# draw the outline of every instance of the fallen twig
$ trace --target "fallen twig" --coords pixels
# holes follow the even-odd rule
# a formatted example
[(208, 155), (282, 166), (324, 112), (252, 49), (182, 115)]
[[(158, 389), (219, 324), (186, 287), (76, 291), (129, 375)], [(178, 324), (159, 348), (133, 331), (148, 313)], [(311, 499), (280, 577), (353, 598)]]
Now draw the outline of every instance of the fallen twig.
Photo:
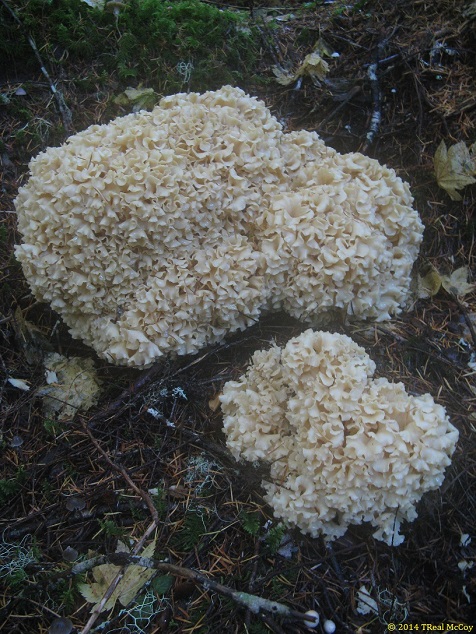
[[(154, 505), (150, 495), (135, 484), (123, 466), (117, 464), (112, 460), (94, 437), (86, 423), (84, 423), (83, 428), (98, 451), (110, 466), (113, 469), (121, 474), (131, 488), (143, 499), (149, 510), (153, 519), (147, 530), (133, 549), (132, 554), (137, 555), (142, 548), (146, 540), (157, 527), (159, 523), (158, 511)], [(123, 565), (121, 569), (117, 574), (110, 584), (100, 602), (94, 609), (89, 620), (82, 631), (82, 634), (88, 634), (108, 601), (123, 578), (126, 570), (126, 565)]]
[[(323, 119), (319, 123), (319, 128), (321, 129), (343, 108), (344, 108), (353, 97), (357, 95), (361, 92), (361, 87), (357, 85), (351, 88), (346, 94), (342, 101)], [(318, 110), (317, 105), (312, 109), (310, 114)]]
[[(105, 419), (110, 415), (115, 414), (128, 405), (133, 397), (138, 395), (143, 388), (151, 383), (160, 372), (164, 373), (164, 365), (158, 362), (148, 369), (142, 372), (132, 385), (125, 390), (113, 401), (109, 403), (102, 409), (90, 417), (87, 424), (88, 428), (92, 428), (99, 422)], [(169, 380), (184, 372), (217, 352), (219, 348), (224, 349), (234, 344), (230, 344), (225, 346), (216, 347), (174, 371), (166, 377)]]
[[(202, 436), (196, 432), (183, 426), (179, 427), (165, 416), (153, 408), (149, 408), (146, 412), (156, 420), (168, 427), (173, 428), (180, 432), (188, 441), (199, 447), (220, 460), (230, 466), (236, 467), (235, 462), (229, 451), (225, 449), (220, 445), (207, 438)], [(239, 473), (239, 469), (233, 469), (235, 473)]]
[(368, 68), (367, 72), (369, 79), (371, 88), (373, 104), (373, 110), (368, 131), (366, 135), (366, 140), (362, 148), (362, 152), (366, 152), (368, 148), (373, 142), (379, 130), (382, 116), (381, 105), (381, 94), (379, 78), (380, 57), (382, 52), (390, 39), (394, 34), (397, 27), (395, 27), (390, 35), (378, 44), (375, 53), (375, 61)]
[(17, 14), (8, 4), (5, 0), (0, 0), (3, 5), (10, 14), (14, 20), (25, 32), (27, 40), (40, 66), (41, 71), (48, 83), (51, 91), (57, 103), (63, 122), (64, 127), (67, 132), (70, 132), (72, 128), (72, 114), (65, 102), (62, 92), (58, 91), (49, 74), (41, 57), (35, 42), (34, 40), (27, 31)]
[(116, 464), (108, 455), (106, 451), (101, 447), (99, 443), (92, 434), (86, 423), (84, 423), (83, 428), (98, 451), (110, 466), (113, 469), (121, 474), (131, 488), (143, 499), (149, 510), (156, 526), (159, 522), (157, 509), (154, 505), (150, 495), (135, 484), (127, 472), (127, 470), (121, 465)]
[(366, 152), (368, 148), (372, 143), (379, 130), (381, 119), (381, 95), (378, 77), (378, 61), (375, 62), (368, 67), (368, 75), (370, 82), (373, 101), (373, 109), (369, 129), (366, 135), (366, 140), (362, 148), (362, 152)]
[[(231, 599), (240, 606), (249, 610), (254, 614), (265, 614), (303, 622), (310, 626), (317, 623), (315, 615), (294, 610), (283, 604), (248, 593), (235, 590), (216, 581), (195, 570), (188, 568), (149, 558), (121, 552), (98, 558), (93, 558), (91, 568), (100, 564), (109, 563), (124, 568), (129, 565), (137, 565), (145, 568), (152, 569), (175, 576), (185, 578), (201, 586), (207, 591), (211, 591)], [(72, 567), (72, 574), (85, 573), (87, 561)], [(80, 634), (87, 634), (90, 630), (87, 624)], [(101, 603), (108, 601), (105, 597)]]

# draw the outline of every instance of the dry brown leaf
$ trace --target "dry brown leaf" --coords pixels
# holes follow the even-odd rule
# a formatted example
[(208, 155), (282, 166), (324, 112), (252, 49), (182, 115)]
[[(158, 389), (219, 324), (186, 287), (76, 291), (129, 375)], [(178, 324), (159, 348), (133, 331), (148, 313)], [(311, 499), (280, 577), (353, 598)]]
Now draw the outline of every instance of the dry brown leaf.
[[(134, 564), (127, 566), (124, 576), (108, 600), (103, 607), (101, 611), (112, 610), (115, 606), (117, 600), (125, 607), (133, 600), (147, 582), (156, 574), (155, 570), (142, 567)], [(121, 569), (121, 567), (110, 564), (103, 564), (93, 568), (92, 571), (94, 582), (88, 583), (80, 584), (79, 589), (86, 601), (94, 604), (91, 610), (91, 612), (98, 608), (103, 597), (109, 587)], [(156, 543), (156, 539), (143, 550), (142, 556), (148, 558), (153, 556)]]
[(218, 395), (213, 398), (209, 400), (208, 405), (210, 409), (214, 412), (220, 407), (220, 395)]
[(463, 297), (467, 294), (471, 292), (476, 288), (476, 284), (468, 282), (469, 268), (465, 266), (458, 268), (449, 275), (440, 274), (435, 267), (431, 266), (430, 270), (423, 276), (418, 275), (418, 297), (423, 298), (432, 297), (438, 293), (443, 288), (449, 293), (459, 298)]
[(288, 72), (281, 68), (277, 66), (273, 67), (273, 72), (276, 77), (276, 81), (282, 85), (288, 85), (292, 83), (296, 80), (296, 74)]
[(446, 142), (442, 141), (436, 151), (434, 157), (434, 167), (438, 185), (448, 193), (452, 200), (458, 201), (463, 200), (461, 196), (456, 190), (461, 189), (468, 185), (476, 183), (474, 176), (476, 171), (474, 158), (463, 141), (446, 148)]
[(296, 74), (299, 76), (309, 75), (311, 79), (319, 81), (323, 80), (329, 70), (329, 64), (323, 59), (319, 53), (315, 52), (306, 56), (301, 65), (298, 69)]
[(119, 105), (129, 107), (127, 106), (132, 106), (132, 112), (137, 112), (144, 109), (147, 110), (152, 110), (159, 100), (159, 95), (151, 88), (141, 88), (137, 89), (128, 87), (124, 92), (115, 97), (114, 102)]
[(463, 297), (474, 290), (476, 287), (476, 283), (468, 283), (469, 269), (466, 265), (455, 270), (450, 276), (444, 275), (441, 276), (441, 284), (446, 291), (459, 298)]
[(419, 275), (417, 280), (418, 288), (418, 298), (425, 298), (432, 297), (438, 293), (441, 288), (442, 284), (441, 276), (437, 270), (432, 265), (428, 272), (423, 276)]
[(274, 67), (273, 71), (278, 82), (283, 85), (288, 85), (298, 80), (299, 78), (308, 75), (314, 83), (318, 84), (323, 80), (324, 80), (329, 70), (329, 65), (322, 57), (319, 52), (315, 51), (314, 52), (306, 56), (298, 68), (294, 73), (285, 71), (278, 67)]

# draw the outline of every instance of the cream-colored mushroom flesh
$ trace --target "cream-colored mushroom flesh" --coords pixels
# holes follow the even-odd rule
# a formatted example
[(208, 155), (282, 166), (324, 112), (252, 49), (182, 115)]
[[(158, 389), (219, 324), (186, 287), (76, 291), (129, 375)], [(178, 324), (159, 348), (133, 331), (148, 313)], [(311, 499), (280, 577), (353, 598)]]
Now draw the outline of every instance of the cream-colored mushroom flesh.
[(192, 353), (232, 332), (249, 327), (265, 311), (283, 309), (296, 318), (307, 319), (336, 308), (358, 317), (383, 320), (398, 312), (409, 291), (411, 269), (422, 239), (422, 226), (407, 185), (391, 170), (360, 154), (339, 155), (312, 132), (286, 132), (262, 102), (231, 86), (213, 92), (180, 94), (164, 98), (152, 112), (143, 111), (113, 120), (109, 125), (95, 125), (69, 138), (63, 146), (46, 150), (30, 162), (30, 178), (15, 200), (22, 243), (15, 250), (33, 294), (60, 314), (73, 335), (94, 348), (101, 357), (118, 364), (145, 367), (164, 355)]
[(415, 506), (425, 492), (438, 488), (442, 483), (458, 438), (458, 432), (450, 422), (443, 407), (435, 403), (431, 395), (412, 396), (407, 393), (402, 383), (391, 383), (385, 378), (373, 378), (375, 365), (363, 349), (345, 335), (308, 330), (281, 348), (276, 346), (255, 353), (246, 374), (238, 380), (226, 383), (220, 398), (228, 447), (235, 458), (269, 464), (269, 477), (263, 481), (267, 502), (273, 507), (276, 517), (312, 536), (324, 535), (326, 539), (333, 539), (344, 534), (350, 524), (369, 522), (375, 527), (374, 537), (394, 545), (401, 543), (404, 538), (399, 532), (401, 521), (413, 521), (417, 515)]

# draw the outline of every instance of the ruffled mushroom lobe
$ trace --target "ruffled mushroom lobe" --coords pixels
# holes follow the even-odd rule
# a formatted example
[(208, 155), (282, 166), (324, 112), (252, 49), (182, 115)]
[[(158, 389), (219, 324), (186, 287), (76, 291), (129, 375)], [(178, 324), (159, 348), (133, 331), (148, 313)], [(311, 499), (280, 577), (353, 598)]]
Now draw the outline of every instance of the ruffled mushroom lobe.
[(407, 393), (402, 383), (391, 383), (385, 378), (373, 378), (375, 365), (363, 349), (345, 335), (307, 330), (282, 348), (276, 347), (254, 353), (249, 369), (239, 380), (226, 383), (220, 397), (228, 448), (237, 460), (269, 463), (270, 477), (262, 483), (266, 493), (265, 500), (273, 507), (275, 516), (315, 537), (321, 534), (328, 540), (343, 536), (349, 525), (370, 522), (375, 528), (374, 537), (392, 545), (399, 545), (405, 539), (399, 532), (402, 521), (413, 521), (417, 516), (416, 505), (425, 492), (440, 488), (458, 439), (458, 432), (448, 419), (445, 409), (428, 394), (414, 396)]
[(399, 312), (409, 293), (411, 268), (419, 250), (423, 228), (407, 185), (393, 171), (360, 154), (341, 155), (325, 145), (315, 132), (286, 132), (262, 102), (231, 86), (216, 91), (167, 96), (150, 112), (142, 111), (115, 119), (106, 125), (94, 125), (70, 137), (62, 147), (49, 148), (30, 162), (30, 180), (20, 189), (15, 202), (22, 243), (16, 246), (16, 253), (35, 298), (48, 303), (61, 315), (73, 336), (93, 347), (100, 356), (113, 363), (144, 368), (163, 356), (190, 354), (254, 323), (264, 311), (283, 310), (304, 321), (330, 310), (340, 310), (357, 317), (383, 320)]

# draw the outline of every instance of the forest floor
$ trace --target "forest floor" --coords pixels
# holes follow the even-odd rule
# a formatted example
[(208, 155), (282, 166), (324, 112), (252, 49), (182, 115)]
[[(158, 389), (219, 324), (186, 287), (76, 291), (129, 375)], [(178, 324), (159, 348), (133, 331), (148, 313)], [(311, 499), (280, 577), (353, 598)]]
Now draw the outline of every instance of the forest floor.
[[(418, 506), (418, 519), (402, 527), (405, 543), (393, 547), (373, 539), (371, 526), (352, 526), (343, 537), (329, 544), (281, 526), (263, 500), (260, 470), (236, 464), (226, 450), (220, 411), (213, 406), (225, 380), (240, 375), (255, 350), (285, 342), (307, 327), (283, 315), (266, 316), (255, 326), (198, 355), (167, 361), (142, 372), (113, 367), (70, 336), (51, 308), (34, 300), (12, 251), (18, 236), (13, 202), (19, 187), (28, 180), (28, 161), (47, 146), (61, 143), (72, 133), (130, 111), (134, 103), (119, 97), (127, 87), (153, 89), (152, 99), (181, 90), (208, 90), (232, 82), (264, 101), (288, 130), (315, 130), (327, 144), (342, 152), (361, 151), (395, 169), (410, 185), (426, 231), (415, 273), (459, 274), (476, 281), (476, 188), (470, 184), (449, 195), (437, 182), (433, 156), (443, 140), (448, 148), (464, 142), (467, 165), (445, 166), (449, 180), (475, 169), (470, 147), (476, 140), (476, 2), (456, 0), (382, 0), (294, 2), (156, 2), (173, 15), (168, 53), (139, 49), (129, 6), (140, 6), (140, 0), (118, 3), (119, 15), (96, 13), (81, 0), (50, 0), (1, 1), (0, 11), (3, 66), (0, 70), (0, 277), (0, 631), (24, 633), (115, 632), (227, 633), (306, 632), (303, 612), (317, 609), (323, 621), (332, 620), (340, 632), (430, 631), (430, 626), (470, 626), (476, 622), (476, 293), (436, 285), (429, 297), (417, 299), (409, 310), (385, 324), (334, 323), (328, 328), (352, 336), (377, 363), (377, 375), (403, 383), (412, 394), (429, 393), (443, 405), (461, 437), (441, 488), (425, 495)], [(92, 359), (103, 390), (98, 405), (60, 421), (43, 413), (41, 389), (45, 382), (43, 358), (46, 351)], [(128, 600), (90, 618), (91, 605), (79, 590), (84, 583), (99, 601), (114, 577), (114, 569), (95, 587), (88, 562), (109, 561), (121, 542), (143, 546), (155, 538), (155, 559), (167, 563), (147, 587), (130, 572)], [(287, 85), (278, 83), (273, 68), (292, 75), (317, 45), (330, 68), (320, 81), (305, 72)], [(293, 610), (287, 616), (242, 605), (233, 590), (276, 602)], [(211, 19), (221, 26), (228, 13), (238, 17), (218, 41), (199, 49)], [(362, 587), (370, 596), (369, 612), (362, 614)], [(152, 59), (161, 71), (151, 74)], [(209, 585), (196, 571), (213, 580)]]

